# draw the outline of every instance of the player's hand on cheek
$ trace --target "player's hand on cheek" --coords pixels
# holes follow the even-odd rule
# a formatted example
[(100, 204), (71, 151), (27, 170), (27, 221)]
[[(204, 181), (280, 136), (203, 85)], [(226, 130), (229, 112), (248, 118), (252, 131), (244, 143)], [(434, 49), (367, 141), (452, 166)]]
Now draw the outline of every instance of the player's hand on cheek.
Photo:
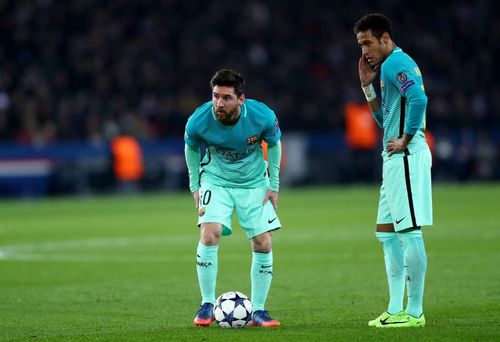
[(376, 68), (372, 68), (372, 67), (366, 60), (362, 55), (359, 60), (358, 66), (360, 81), (363, 86), (366, 86), (373, 82), (376, 76)]

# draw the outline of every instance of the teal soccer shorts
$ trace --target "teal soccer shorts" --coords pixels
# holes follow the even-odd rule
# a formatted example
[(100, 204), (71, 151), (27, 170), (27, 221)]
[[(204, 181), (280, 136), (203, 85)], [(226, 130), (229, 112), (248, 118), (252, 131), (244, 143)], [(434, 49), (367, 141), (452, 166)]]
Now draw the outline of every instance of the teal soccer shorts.
[(431, 172), (432, 158), (429, 149), (425, 149), (411, 154), (403, 156), (394, 156), (390, 158), (385, 158), (383, 165), (383, 176), (382, 185), (380, 189), (380, 195), (377, 219), (377, 224), (393, 224), (395, 231), (399, 231), (410, 228), (432, 225), (433, 221), (432, 206)]
[(249, 239), (268, 231), (279, 229), (281, 226), (280, 222), (270, 200), (264, 205), (262, 204), (268, 187), (250, 188), (251, 189), (240, 188), (232, 188), (217, 186), (209, 184), (202, 184), (199, 191), (198, 227), (203, 223), (218, 223), (222, 224), (222, 235), (230, 235), (232, 232), (232, 220), (233, 212), (236, 210), (238, 221)]

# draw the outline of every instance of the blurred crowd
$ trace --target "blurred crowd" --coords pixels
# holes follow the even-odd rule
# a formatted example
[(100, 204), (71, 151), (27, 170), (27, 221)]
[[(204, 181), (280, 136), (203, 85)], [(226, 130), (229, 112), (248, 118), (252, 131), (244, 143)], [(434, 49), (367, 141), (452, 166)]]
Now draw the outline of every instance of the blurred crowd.
[(223, 67), (235, 68), (247, 76), (247, 96), (264, 101), (277, 112), (283, 131), (340, 132), (345, 128), (343, 109), (348, 101), (363, 102), (357, 74), (357, 63), (360, 53), (352, 28), (358, 18), (367, 12), (382, 12), (393, 20), (394, 41), (414, 58), (422, 70), (429, 98), (428, 127), (439, 136), (452, 137), (451, 147), (456, 147), (456, 132), (470, 132), (492, 143), (498, 134), (500, 111), (500, 83), (496, 81), (495, 57), (499, 54), (500, 21), (496, 19), (499, 7), (494, 1), (419, 2), (409, 6), (408, 2), (356, 0), (349, 2), (313, 1), (277, 1), (89, 0), (0, 0), (0, 142), (39, 145), (49, 144), (56, 141), (83, 140), (97, 144), (104, 143), (122, 131), (145, 140), (182, 135), (186, 119), (198, 105), (210, 99), (209, 80), (216, 70)]

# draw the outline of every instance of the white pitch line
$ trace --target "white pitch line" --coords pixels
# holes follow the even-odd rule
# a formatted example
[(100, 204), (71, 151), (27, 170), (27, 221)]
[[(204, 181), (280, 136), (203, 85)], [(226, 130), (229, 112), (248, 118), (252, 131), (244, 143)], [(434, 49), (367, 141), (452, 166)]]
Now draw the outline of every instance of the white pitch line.
[[(116, 261), (130, 262), (135, 260), (139, 261), (143, 260), (148, 262), (162, 260), (168, 261), (171, 257), (162, 253), (158, 255), (131, 254), (77, 254), (63, 253), (71, 251), (92, 250), (115, 248), (130, 248), (136, 246), (166, 246), (192, 242), (194, 247), (196, 244), (196, 240), (185, 236), (171, 236), (163, 235), (161, 236), (131, 237), (122, 237), (76, 240), (57, 241), (37, 243), (28, 243), (4, 246), (0, 246), (0, 260), (39, 261), (66, 261), (91, 262)], [(159, 255), (165, 256), (163, 259)]]
[(119, 237), (94, 239), (72, 240), (55, 241), (36, 243), (28, 243), (5, 246), (0, 246), (3, 251), (29, 252), (34, 251), (56, 251), (82, 249), (93, 249), (113, 247), (146, 246), (179, 244), (185, 242), (196, 241), (186, 236), (164, 236), (130, 237)]
[[(160, 235), (158, 236), (128, 237), (98, 238), (94, 239), (70, 240), (30, 243), (0, 246), (0, 261), (5, 260), (40, 262), (44, 261), (63, 262), (162, 262), (167, 263), (171, 262), (188, 261), (194, 259), (194, 252), (196, 248), (197, 236), (175, 235)], [(313, 241), (319, 240), (336, 242), (357, 238), (365, 234), (357, 233), (353, 236), (336, 232), (329, 232), (315, 233), (302, 230), (291, 234), (280, 234), (274, 240), (279, 244), (283, 243)], [(156, 254), (149, 254), (135, 253), (133, 249), (127, 255), (123, 252), (137, 246), (166, 246), (163, 251)], [(321, 255), (321, 260), (331, 259), (370, 258), (374, 256), (345, 253), (339, 254), (330, 251), (330, 255)], [(193, 252), (193, 255), (173, 255), (167, 246), (188, 244)], [(238, 261), (245, 257), (244, 252), (225, 251), (221, 256), (224, 260)], [(314, 260), (319, 259), (318, 255), (301, 255), (300, 259)], [(299, 256), (291, 255), (286, 255), (285, 260), (295, 260)], [(123, 250), (118, 254), (108, 252), (111, 247), (114, 252), (118, 248)], [(105, 252), (93, 253), (104, 248)], [(89, 251), (89, 253), (77, 253), (80, 251)]]
[[(19, 253), (17, 254), (6, 255), (3, 259), (4, 260), (38, 262), (61, 262), (98, 263), (105, 263), (109, 262), (113, 263), (118, 262), (148, 262), (146, 263), (158, 262), (167, 263), (171, 261), (179, 261), (170, 258), (164, 254), (152, 255), (107, 255), (92, 254), (88, 255), (78, 254), (54, 254), (32, 253)], [(193, 260), (193, 257), (189, 258)]]
[[(88, 255), (80, 254), (54, 254), (32, 253), (19, 253), (17, 254), (4, 255), (0, 260), (9, 261), (32, 262), (66, 262), (89, 263), (120, 263), (124, 262), (131, 263), (162, 263), (166, 264), (170, 263), (189, 262), (194, 262), (195, 258), (193, 255), (171, 255), (163, 253), (144, 255), (133, 255), (113, 254), (109, 255), (103, 254), (92, 254)], [(362, 255), (351, 253), (342, 253), (338, 254), (330, 253), (327, 255), (303, 255), (299, 257), (287, 254), (279, 256), (280, 260), (285, 260), (288, 262), (296, 260), (313, 262), (326, 261), (333, 261), (359, 259), (379, 259), (381, 255), (373, 253), (366, 253)], [(237, 262), (245, 260), (250, 253), (249, 249), (247, 255), (240, 253), (225, 253), (219, 257), (221, 262)]]

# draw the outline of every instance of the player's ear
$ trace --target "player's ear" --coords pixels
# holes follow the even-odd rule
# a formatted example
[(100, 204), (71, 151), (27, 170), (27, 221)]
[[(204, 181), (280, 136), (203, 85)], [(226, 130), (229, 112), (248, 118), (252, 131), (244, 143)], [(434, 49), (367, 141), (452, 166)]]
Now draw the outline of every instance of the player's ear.
[(244, 103), (242, 102), (244, 102), (246, 97), (245, 98), (245, 94), (241, 94), (239, 98), (238, 97), (238, 102), (240, 105)]
[(390, 40), (391, 38), (388, 32), (384, 32), (382, 36), (382, 40), (384, 44), (387, 44)]

